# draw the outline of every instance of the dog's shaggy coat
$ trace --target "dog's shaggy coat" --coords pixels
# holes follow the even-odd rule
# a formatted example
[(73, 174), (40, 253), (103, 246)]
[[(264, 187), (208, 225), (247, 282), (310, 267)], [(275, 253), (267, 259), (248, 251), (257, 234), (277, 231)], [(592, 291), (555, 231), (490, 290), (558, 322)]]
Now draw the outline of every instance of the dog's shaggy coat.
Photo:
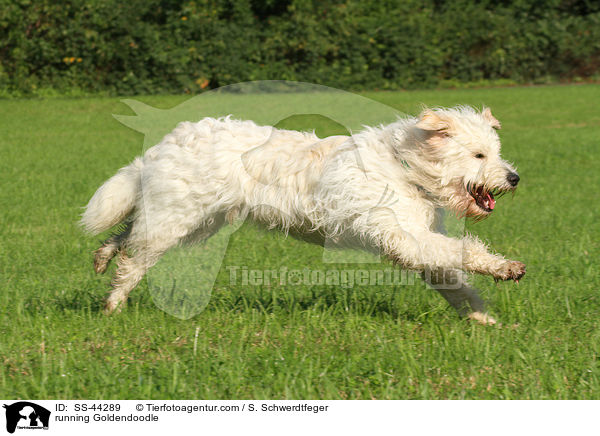
[(515, 189), (519, 178), (514, 168), (500, 157), (499, 123), (487, 108), (481, 112), (464, 106), (448, 109), (426, 109), (416, 118), (409, 117), (385, 126), (370, 128), (351, 136), (337, 136), (321, 139), (312, 133), (282, 130), (230, 118), (206, 118), (196, 123), (182, 122), (173, 132), (102, 185), (89, 202), (81, 220), (85, 230), (97, 234), (125, 221), (124, 230), (108, 239), (95, 253), (95, 270), (100, 273), (105, 271), (110, 260), (119, 250), (118, 267), (106, 305), (107, 313), (115, 310), (166, 250), (177, 244), (205, 240), (229, 220), (250, 216), (271, 226), (306, 234), (316, 234), (339, 241), (376, 249), (406, 268), (420, 271), (431, 286), (439, 291), (460, 313), (484, 323), (493, 323), (475, 289), (468, 285), (463, 271), (485, 274), (504, 280), (518, 280), (526, 273), (524, 264), (490, 253), (482, 242), (470, 235), (458, 240), (444, 235), (439, 208), (449, 209), (462, 216), (481, 218), (490, 214), (496, 205), (494, 195)]

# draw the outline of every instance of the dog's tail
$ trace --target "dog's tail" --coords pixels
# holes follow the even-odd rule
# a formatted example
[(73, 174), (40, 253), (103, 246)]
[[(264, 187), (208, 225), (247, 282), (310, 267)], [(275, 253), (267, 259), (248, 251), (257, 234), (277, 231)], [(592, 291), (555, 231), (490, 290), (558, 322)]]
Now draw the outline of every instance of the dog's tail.
[(92, 234), (97, 234), (110, 228), (124, 220), (133, 210), (139, 193), (141, 192), (141, 170), (143, 166), (142, 160), (137, 158), (129, 165), (120, 169), (117, 173), (103, 184), (95, 193), (87, 205), (81, 219), (80, 223), (85, 230)]

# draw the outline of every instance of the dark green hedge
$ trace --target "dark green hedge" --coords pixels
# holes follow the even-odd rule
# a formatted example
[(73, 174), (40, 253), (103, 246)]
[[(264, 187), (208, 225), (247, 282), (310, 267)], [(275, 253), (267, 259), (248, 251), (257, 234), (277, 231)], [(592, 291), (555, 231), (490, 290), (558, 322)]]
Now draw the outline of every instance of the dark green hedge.
[(55, 91), (107, 92), (113, 94), (192, 92), (236, 82), (263, 79), (283, 79), (313, 82), (349, 89), (399, 89), (488, 80), (523, 82), (583, 78), (598, 75), (600, 67), (600, 2), (590, 0), (494, 1), (392, 1), (224, 0), (175, 1), (171, 0), (37, 0), (0, 0), (0, 95), (24, 95)]

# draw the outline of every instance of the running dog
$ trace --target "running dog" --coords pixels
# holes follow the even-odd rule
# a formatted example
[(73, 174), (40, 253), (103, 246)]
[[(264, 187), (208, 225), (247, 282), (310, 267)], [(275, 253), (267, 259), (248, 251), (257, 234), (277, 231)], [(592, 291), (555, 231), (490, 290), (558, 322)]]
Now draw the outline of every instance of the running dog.
[(377, 250), (402, 267), (422, 272), (424, 279), (463, 315), (485, 324), (496, 323), (487, 313), (477, 290), (468, 285), (465, 272), (489, 275), (498, 280), (519, 280), (525, 273), (525, 264), (491, 253), (477, 237), (451, 238), (444, 234), (441, 209), (450, 210), (461, 216), (483, 219), (495, 211), (497, 195), (516, 189), (519, 179), (516, 169), (500, 157), (499, 123), (488, 108), (478, 111), (466, 105), (452, 108), (424, 109), (418, 117), (406, 117), (384, 126), (370, 127), (350, 136), (335, 136), (322, 139), (311, 133), (278, 129), (232, 118), (206, 118), (196, 123), (182, 122), (160, 142), (104, 183), (90, 199), (81, 220), (84, 229), (95, 235), (121, 223), (125, 224), (95, 252), (95, 271), (103, 274), (111, 259), (119, 252), (116, 272), (105, 310), (109, 313), (120, 307), (145, 274), (171, 246), (207, 239), (232, 219), (249, 217), (272, 227), (303, 234), (317, 234), (332, 240), (353, 241), (359, 246)]

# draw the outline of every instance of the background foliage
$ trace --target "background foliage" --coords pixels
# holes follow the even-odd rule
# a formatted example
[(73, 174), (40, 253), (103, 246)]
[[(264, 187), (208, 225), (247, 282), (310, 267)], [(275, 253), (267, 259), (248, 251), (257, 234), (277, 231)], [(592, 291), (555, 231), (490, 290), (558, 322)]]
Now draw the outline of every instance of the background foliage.
[(397, 89), (458, 84), (466, 82), (537, 83), (563, 79), (574, 80), (596, 76), (600, 70), (600, 3), (586, 0), (545, 0), (533, 2), (522, 0), (481, 1), (393, 0), (370, 2), (355, 0), (340, 1), (280, 0), (200, 0), (183, 2), (172, 0), (64, 0), (0, 0), (0, 96), (53, 93), (101, 92), (113, 94), (133, 94), (194, 92), (241, 81), (275, 79), (307, 81), (350, 89)]

